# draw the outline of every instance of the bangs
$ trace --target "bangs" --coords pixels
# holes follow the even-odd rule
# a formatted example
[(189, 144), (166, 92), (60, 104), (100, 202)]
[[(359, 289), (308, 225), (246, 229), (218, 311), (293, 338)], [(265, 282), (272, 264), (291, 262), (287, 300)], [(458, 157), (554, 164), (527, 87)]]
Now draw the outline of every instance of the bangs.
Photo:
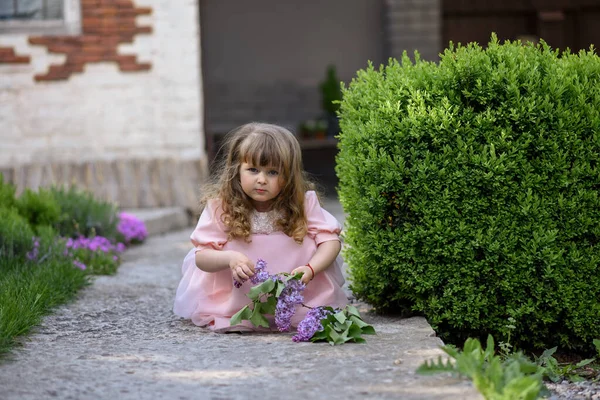
[(267, 135), (255, 136), (251, 135), (241, 144), (239, 151), (240, 162), (245, 162), (250, 163), (255, 166), (266, 166), (281, 167), (283, 164), (282, 156), (283, 152), (289, 152), (289, 149), (282, 149), (279, 143), (271, 137)]

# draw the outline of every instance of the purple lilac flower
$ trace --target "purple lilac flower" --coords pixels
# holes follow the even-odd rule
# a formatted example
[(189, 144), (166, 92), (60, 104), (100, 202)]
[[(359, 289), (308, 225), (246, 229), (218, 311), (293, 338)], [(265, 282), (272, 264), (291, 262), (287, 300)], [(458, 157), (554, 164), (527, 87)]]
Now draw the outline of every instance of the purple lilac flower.
[[(269, 279), (273, 279), (275, 281), (278, 277), (270, 275), (266, 270), (267, 264), (263, 259), (258, 259), (258, 260), (255, 266), (255, 275), (249, 278), (251, 282), (256, 285), (257, 284), (264, 282)], [(244, 282), (238, 282), (234, 278), (233, 283), (236, 288), (240, 288)]]
[(132, 241), (136, 241), (140, 242), (144, 240), (147, 236), (147, 231), (144, 223), (139, 219), (135, 216), (129, 213), (121, 212), (119, 215), (119, 221), (117, 229), (124, 237), (126, 243), (131, 243)]
[(27, 259), (32, 261), (37, 259), (39, 255), (39, 247), (40, 245), (39, 240), (36, 236), (32, 238), (33, 242), (33, 247), (31, 251), (26, 254)]
[(271, 277), (269, 273), (266, 270), (267, 263), (264, 260), (260, 259), (256, 262), (255, 269), (255, 275), (250, 278), (251, 282), (254, 284), (258, 284), (264, 282)]
[(279, 296), (276, 307), (275, 316), (275, 321), (279, 331), (284, 332), (289, 330), (291, 325), (291, 319), (295, 313), (297, 305), (301, 305), (304, 300), (303, 296), (300, 292), (304, 291), (305, 285), (300, 280), (293, 279), (286, 281), (286, 286)]
[(309, 341), (313, 336), (317, 332), (323, 330), (323, 327), (320, 321), (332, 312), (327, 310), (322, 307), (317, 307), (308, 311), (304, 319), (298, 324), (297, 334), (292, 337), (293, 342)]

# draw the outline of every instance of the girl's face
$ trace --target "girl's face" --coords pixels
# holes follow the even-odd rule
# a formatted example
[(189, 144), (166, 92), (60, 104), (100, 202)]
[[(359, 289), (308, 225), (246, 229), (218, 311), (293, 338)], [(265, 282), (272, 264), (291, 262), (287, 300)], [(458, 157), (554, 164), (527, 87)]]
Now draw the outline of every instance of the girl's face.
[(274, 200), (281, 191), (282, 185), (279, 169), (271, 166), (256, 166), (251, 163), (243, 162), (240, 167), (240, 178), (242, 190), (251, 199), (252, 203), (257, 211), (262, 212), (269, 211)]

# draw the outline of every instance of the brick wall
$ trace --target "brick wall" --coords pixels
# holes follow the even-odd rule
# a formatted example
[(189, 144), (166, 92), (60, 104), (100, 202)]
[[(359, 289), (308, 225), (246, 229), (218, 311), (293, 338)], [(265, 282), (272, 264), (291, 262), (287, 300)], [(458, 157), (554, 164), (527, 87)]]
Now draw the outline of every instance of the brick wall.
[(125, 72), (145, 71), (150, 69), (151, 63), (138, 63), (136, 54), (122, 55), (118, 53), (118, 45), (125, 43), (132, 43), (135, 35), (152, 33), (152, 26), (137, 26), (136, 17), (140, 15), (147, 15), (152, 13), (152, 7), (135, 7), (132, 1), (126, 0), (80, 0), (81, 14), (82, 34), (77, 36), (35, 36), (29, 37), (29, 44), (45, 46), (49, 52), (66, 55), (65, 63), (57, 65), (50, 65), (47, 72), (35, 76), (36, 81), (49, 81), (67, 79), (74, 73), (83, 72), (85, 65), (89, 63), (106, 62), (114, 62), (118, 64), (120, 71)]
[(385, 18), (386, 40), (386, 52), (390, 57), (401, 58), (403, 51), (407, 51), (408, 55), (412, 58), (415, 50), (419, 52), (422, 59), (436, 62), (439, 58), (438, 54), (442, 51), (441, 34), (442, 25), (441, 0), (386, 0)]
[[(0, 57), (29, 57), (29, 63), (0, 63), (0, 170), (19, 185), (19, 189), (49, 184), (54, 181), (70, 182), (76, 181), (115, 201), (123, 201), (123, 206), (169, 205), (194, 202), (197, 188), (206, 173), (206, 160), (202, 122), (202, 84), (200, 79), (198, 10), (196, 1), (140, 0), (133, 2), (118, 0), (82, 0), (82, 18), (104, 28), (93, 30), (83, 23), (81, 36), (31, 39), (25, 34), (0, 34), (0, 50)], [(127, 22), (122, 27), (111, 22), (104, 23), (104, 14), (115, 16), (124, 10)], [(104, 8), (98, 15), (86, 14), (84, 6), (96, 3), (123, 7)], [(171, 185), (189, 193), (176, 196), (164, 196), (156, 193), (170, 190)], [(167, 181), (160, 177), (159, 165), (171, 165), (168, 170), (174, 173)], [(122, 187), (131, 192), (126, 200), (120, 200), (114, 187)], [(86, 175), (92, 174), (95, 178), (87, 180)]]

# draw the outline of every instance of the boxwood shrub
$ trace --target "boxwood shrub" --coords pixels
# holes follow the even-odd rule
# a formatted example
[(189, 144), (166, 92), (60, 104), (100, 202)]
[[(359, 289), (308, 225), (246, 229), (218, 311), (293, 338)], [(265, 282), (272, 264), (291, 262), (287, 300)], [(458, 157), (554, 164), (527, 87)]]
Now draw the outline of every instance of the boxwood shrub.
[[(416, 53), (414, 63), (407, 56), (376, 69), (372, 66), (359, 72), (343, 93), (337, 167), (340, 200), (347, 214), (345, 255), (350, 267), (351, 288), (357, 297), (365, 300), (384, 313), (409, 309), (424, 314), (438, 334), (448, 342), (460, 344), (469, 336), (484, 338), (489, 332), (499, 340), (507, 340), (509, 331), (512, 344), (524, 349), (547, 348), (557, 345), (585, 351), (600, 334), (600, 176), (598, 166), (600, 152), (600, 60), (591, 50), (577, 54), (559, 53), (543, 43), (535, 47), (514, 42), (499, 43), (494, 36), (485, 49), (475, 44), (447, 48), (438, 63), (423, 62)], [(514, 329), (508, 322), (509, 317), (515, 318)]]

